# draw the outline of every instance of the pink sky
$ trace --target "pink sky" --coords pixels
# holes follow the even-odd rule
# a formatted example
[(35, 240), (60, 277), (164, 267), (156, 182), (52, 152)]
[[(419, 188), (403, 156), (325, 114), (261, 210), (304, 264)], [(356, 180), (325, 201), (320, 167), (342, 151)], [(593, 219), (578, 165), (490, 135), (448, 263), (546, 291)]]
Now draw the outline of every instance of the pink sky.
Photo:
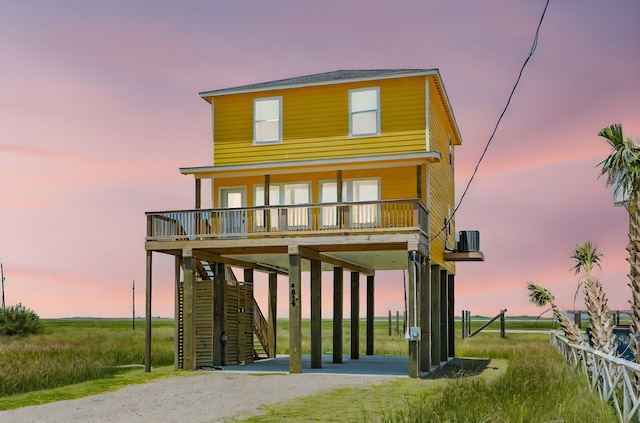
[[(145, 211), (193, 208), (193, 179), (179, 174), (178, 167), (211, 165), (211, 124), (209, 107), (197, 92), (339, 69), (394, 68), (439, 68), (464, 141), (456, 151), (457, 193), (461, 194), (501, 111), (531, 45), (545, 1), (423, 1), (405, 0), (296, 2), (290, 1), (81, 2), (65, 1), (0, 2), (0, 257), (5, 269), (7, 305), (21, 302), (46, 318), (75, 316), (130, 317), (132, 280), (137, 281), (137, 315), (144, 315), (145, 248)], [(457, 230), (480, 230), (485, 263), (458, 264), (456, 280), (456, 314), (467, 308), (474, 314), (493, 315), (505, 307), (510, 315), (539, 313), (528, 301), (526, 282), (531, 279), (550, 288), (564, 307), (572, 308), (577, 281), (569, 258), (574, 245), (591, 239), (605, 255), (599, 276), (608, 292), (611, 308), (628, 309), (626, 250), (627, 217), (625, 210), (612, 206), (612, 192), (598, 176), (597, 164), (609, 153), (605, 141), (596, 135), (602, 127), (621, 122), (626, 135), (640, 135), (640, 4), (637, 0), (567, 0), (550, 2), (536, 51), (457, 217)], [(173, 313), (173, 259), (155, 254), (153, 315), (170, 317)], [(404, 309), (401, 272), (378, 274), (376, 315)], [(331, 317), (330, 278), (327, 274), (323, 317)], [(255, 287), (263, 304), (264, 282)], [(281, 315), (286, 314), (286, 301), (281, 301)]]

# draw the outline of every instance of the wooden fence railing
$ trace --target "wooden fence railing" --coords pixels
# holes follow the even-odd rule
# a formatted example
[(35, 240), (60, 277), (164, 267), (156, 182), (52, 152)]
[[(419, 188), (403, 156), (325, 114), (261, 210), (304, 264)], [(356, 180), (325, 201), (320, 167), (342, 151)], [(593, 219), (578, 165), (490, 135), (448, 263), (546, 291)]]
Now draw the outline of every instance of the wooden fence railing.
[(577, 345), (571, 343), (557, 331), (551, 331), (551, 342), (573, 367), (582, 371), (586, 378), (591, 391), (597, 391), (601, 399), (612, 403), (618, 415), (620, 422), (629, 422), (635, 418), (640, 419), (639, 407), (640, 403), (638, 384), (640, 376), (640, 365), (630, 361), (603, 353), (586, 346)]
[(363, 202), (331, 203), (277, 206), (183, 210), (179, 211), (147, 212), (147, 240), (162, 241), (227, 238), (240, 238), (254, 235), (317, 234), (336, 232), (373, 232), (416, 228), (428, 233), (428, 213), (424, 205), (417, 199)]

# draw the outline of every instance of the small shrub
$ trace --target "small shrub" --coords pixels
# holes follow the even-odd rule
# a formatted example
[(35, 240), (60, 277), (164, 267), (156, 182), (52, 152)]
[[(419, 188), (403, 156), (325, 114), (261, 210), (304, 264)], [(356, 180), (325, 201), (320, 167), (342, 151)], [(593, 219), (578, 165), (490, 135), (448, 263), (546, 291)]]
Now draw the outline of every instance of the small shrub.
[(39, 316), (32, 310), (19, 303), (18, 305), (12, 306), (0, 311), (0, 336), (24, 336), (32, 334), (37, 334), (42, 332), (42, 328)]

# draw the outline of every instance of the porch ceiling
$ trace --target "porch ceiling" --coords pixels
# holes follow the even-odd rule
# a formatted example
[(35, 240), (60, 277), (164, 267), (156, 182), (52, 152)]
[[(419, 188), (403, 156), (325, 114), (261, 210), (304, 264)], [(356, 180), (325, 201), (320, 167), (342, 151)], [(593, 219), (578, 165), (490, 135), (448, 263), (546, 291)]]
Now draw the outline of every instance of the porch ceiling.
[[(406, 250), (382, 250), (380, 251), (367, 251), (329, 252), (321, 253), (326, 257), (335, 259), (373, 270), (398, 270), (407, 268), (407, 254)], [(222, 257), (255, 263), (289, 270), (289, 259), (288, 254), (276, 253), (274, 254), (239, 254), (227, 255), (223, 254)], [(322, 271), (331, 271), (335, 265), (327, 262), (323, 260), (322, 265)], [(302, 260), (302, 271), (309, 271), (310, 265), (310, 260)]]
[(409, 231), (404, 233), (376, 233), (364, 235), (288, 237), (282, 238), (164, 241), (146, 241), (145, 246), (148, 251), (155, 251), (179, 256), (186, 254), (211, 262), (219, 261), (236, 267), (250, 267), (263, 271), (281, 270), (289, 271), (289, 254), (299, 254), (304, 259), (301, 263), (303, 272), (310, 270), (310, 260), (321, 260), (322, 269), (328, 271), (336, 266), (370, 275), (377, 270), (399, 270), (407, 268), (407, 251), (420, 251), (423, 255), (428, 255), (428, 238), (420, 231)]

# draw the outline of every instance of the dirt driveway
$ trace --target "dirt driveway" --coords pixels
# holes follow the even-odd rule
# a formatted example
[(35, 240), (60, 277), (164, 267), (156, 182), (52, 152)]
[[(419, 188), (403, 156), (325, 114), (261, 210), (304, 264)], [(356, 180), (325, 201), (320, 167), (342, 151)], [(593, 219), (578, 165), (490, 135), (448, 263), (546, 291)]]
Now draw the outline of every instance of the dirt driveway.
[(127, 386), (117, 391), (76, 399), (0, 412), (0, 423), (72, 422), (148, 422), (153, 423), (186, 422), (192, 423), (230, 421), (232, 417), (244, 417), (263, 413), (261, 406), (306, 396), (322, 391), (353, 386), (366, 386), (390, 380), (394, 376), (384, 376), (332, 374), (286, 374), (257, 375), (246, 372), (216, 371), (211, 372), (195, 372), (178, 376), (160, 379), (143, 384)]

